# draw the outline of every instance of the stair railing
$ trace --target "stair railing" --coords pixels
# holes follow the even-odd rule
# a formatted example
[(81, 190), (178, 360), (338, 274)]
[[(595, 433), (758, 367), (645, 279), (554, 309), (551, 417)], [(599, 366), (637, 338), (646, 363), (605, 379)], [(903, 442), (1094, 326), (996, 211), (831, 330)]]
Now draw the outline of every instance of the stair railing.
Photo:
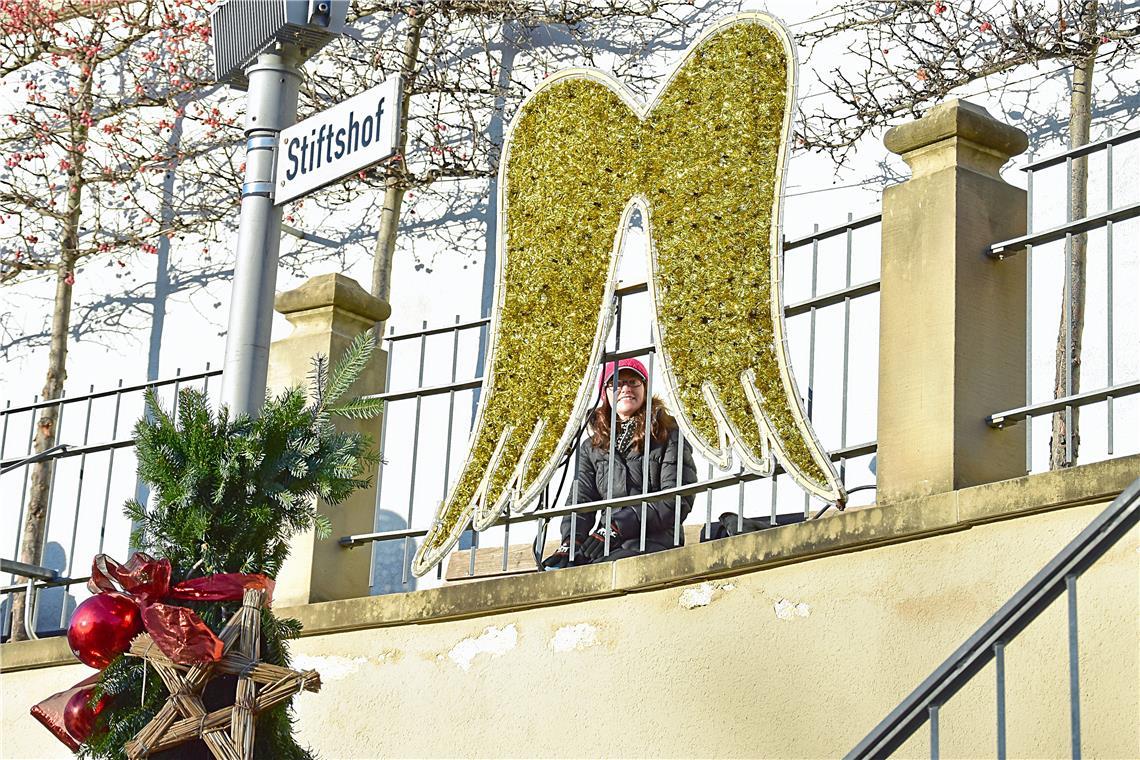
[(938, 712), (943, 705), (993, 659), (996, 667), (997, 758), (1006, 758), (1006, 730), (1004, 648), (1063, 593), (1067, 593), (1071, 757), (1081, 758), (1080, 684), (1078, 658), (1077, 578), (1123, 537), (1140, 521), (1140, 478), (1133, 482), (1098, 516), (848, 753), (848, 760), (857, 760), (888, 757), (926, 723), (930, 722), (930, 752), (932, 760), (939, 758)]

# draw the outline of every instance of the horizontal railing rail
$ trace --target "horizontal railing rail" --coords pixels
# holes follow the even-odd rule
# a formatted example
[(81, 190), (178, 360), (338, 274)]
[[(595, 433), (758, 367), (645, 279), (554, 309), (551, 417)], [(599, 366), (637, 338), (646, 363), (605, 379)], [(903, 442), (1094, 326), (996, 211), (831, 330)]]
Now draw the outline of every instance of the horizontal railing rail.
[(1020, 168), (1025, 172), (1033, 172), (1056, 165), (1097, 152), (1127, 143), (1140, 137), (1140, 129), (1117, 134), (1073, 148), (1039, 159), (1033, 160)]
[(997, 758), (1006, 757), (1004, 648), (1064, 593), (1068, 594), (1068, 619), (1072, 758), (1080, 757), (1079, 673), (1078, 669), (1076, 579), (1123, 538), (1140, 520), (1140, 478), (1128, 485), (1121, 494), (952, 654), (846, 755), (849, 760), (887, 758), (927, 722), (931, 723), (931, 755), (936, 758), (939, 753), (937, 721), (939, 709), (990, 662), (997, 660)]
[[(656, 491), (590, 502), (585, 502), (518, 513), (499, 518), (492, 526), (502, 526), (508, 522), (513, 523), (558, 517), (581, 512), (595, 512), (610, 508), (615, 509), (627, 506), (636, 506), (645, 502), (660, 501), (680, 496), (696, 495), (710, 490), (733, 486), (784, 473), (783, 467), (776, 463), (772, 475), (762, 475), (749, 472), (738, 472)], [(377, 541), (422, 537), (428, 534), (428, 529), (404, 529), (342, 536), (338, 542), (341, 546), (349, 548)], [(875, 442), (869, 442), (829, 452), (830, 459), (835, 462), (875, 453), (877, 447)]]
[(996, 413), (987, 417), (987, 424), (991, 427), (1000, 429), (1032, 417), (1064, 410), (1066, 408), (1087, 405), (1113, 399), (1117, 399), (1140, 393), (1140, 380), (1079, 393)]
[(992, 244), (989, 249), (989, 254), (999, 259), (1003, 259), (1028, 248), (1062, 240), (1069, 236), (1086, 232), (1140, 216), (1140, 202), (1090, 215), (1086, 217), (1038, 232), (1033, 233)]
[(33, 403), (17, 406), (8, 406), (0, 410), (0, 416), (9, 415), (32, 410), (110, 397), (178, 383), (182, 384), (221, 375), (222, 369), (209, 370), (210, 363), (207, 363), (205, 371), (197, 373), (156, 380), (71, 396), (64, 396), (48, 400), (40, 400)]
[(784, 239), (782, 248), (785, 252), (833, 237), (844, 235), (859, 229), (879, 223), (882, 219), (882, 213), (875, 213), (856, 219), (851, 219), (846, 222), (816, 231), (811, 234), (790, 240)]
[(59, 572), (53, 569), (17, 561), (0, 558), (0, 572), (13, 574), (44, 581), (57, 581), (60, 580)]
[(56, 460), (134, 446), (137, 442), (133, 437), (100, 443), (84, 445), (77, 445), (61, 444), (31, 457), (24, 459), (14, 459), (0, 461), (0, 466), (4, 467), (4, 472), (9, 471), (9, 467), (21, 466), (45, 459)]

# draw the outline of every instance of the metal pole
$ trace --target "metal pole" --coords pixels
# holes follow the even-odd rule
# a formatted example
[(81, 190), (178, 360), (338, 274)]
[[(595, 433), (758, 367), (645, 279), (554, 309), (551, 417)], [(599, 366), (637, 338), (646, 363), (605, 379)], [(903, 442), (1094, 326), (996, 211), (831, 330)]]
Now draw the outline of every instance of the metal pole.
[(284, 44), (261, 54), (246, 72), (248, 80), (246, 134), (247, 144), (245, 179), (243, 183), (237, 252), (222, 387), (222, 401), (233, 413), (257, 415), (265, 396), (282, 211), (273, 201), (275, 150), (279, 131), (295, 123), (300, 75), (295, 48)]

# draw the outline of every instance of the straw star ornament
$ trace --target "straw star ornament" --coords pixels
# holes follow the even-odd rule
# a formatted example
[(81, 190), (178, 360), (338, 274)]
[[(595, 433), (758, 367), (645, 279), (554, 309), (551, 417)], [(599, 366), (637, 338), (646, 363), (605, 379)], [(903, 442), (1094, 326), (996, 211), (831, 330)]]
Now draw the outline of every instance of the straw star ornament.
[[(176, 664), (156, 647), (147, 633), (134, 638), (128, 655), (143, 658), (160, 676), (170, 694), (169, 699), (150, 722), (125, 746), (126, 755), (133, 760), (201, 738), (213, 756), (219, 760), (250, 760), (253, 756), (256, 714), (282, 703), (301, 691), (320, 691), (320, 675), (314, 670), (298, 671), (260, 661), (260, 612), (267, 596), (263, 589), (246, 589), (241, 606), (218, 635), (224, 645), (221, 660), (190, 666)], [(208, 682), (217, 675), (238, 675), (235, 703), (228, 707), (207, 713), (201, 695)]]

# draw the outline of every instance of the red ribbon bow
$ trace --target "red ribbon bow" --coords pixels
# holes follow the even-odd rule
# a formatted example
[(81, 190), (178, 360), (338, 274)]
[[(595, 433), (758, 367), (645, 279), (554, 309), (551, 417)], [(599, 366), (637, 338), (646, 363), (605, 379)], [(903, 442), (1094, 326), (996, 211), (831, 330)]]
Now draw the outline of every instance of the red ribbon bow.
[(164, 599), (196, 601), (240, 601), (246, 588), (264, 589), (269, 603), (275, 582), (261, 574), (226, 573), (192, 579), (171, 585), (171, 565), (168, 559), (158, 560), (142, 552), (136, 552), (124, 566), (103, 553), (95, 556), (88, 588), (94, 593), (121, 591), (138, 603), (144, 628), (150, 635), (156, 646), (174, 662), (186, 665), (219, 660), (223, 653), (223, 643), (194, 611), (183, 607), (162, 603)]

